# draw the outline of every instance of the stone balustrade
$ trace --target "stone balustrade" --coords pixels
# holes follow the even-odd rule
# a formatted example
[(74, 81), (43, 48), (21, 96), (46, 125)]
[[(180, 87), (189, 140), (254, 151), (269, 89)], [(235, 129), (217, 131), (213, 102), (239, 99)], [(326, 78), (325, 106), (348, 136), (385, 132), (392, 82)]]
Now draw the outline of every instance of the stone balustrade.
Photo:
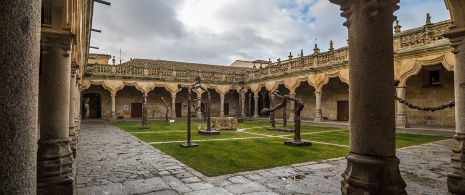
[(398, 33), (394, 35), (394, 39), (400, 40), (399, 48), (404, 49), (410, 47), (419, 47), (436, 43), (442, 40), (448, 40), (442, 35), (450, 29), (448, 28), (452, 25), (449, 19), (441, 22), (429, 24), (423, 26)]

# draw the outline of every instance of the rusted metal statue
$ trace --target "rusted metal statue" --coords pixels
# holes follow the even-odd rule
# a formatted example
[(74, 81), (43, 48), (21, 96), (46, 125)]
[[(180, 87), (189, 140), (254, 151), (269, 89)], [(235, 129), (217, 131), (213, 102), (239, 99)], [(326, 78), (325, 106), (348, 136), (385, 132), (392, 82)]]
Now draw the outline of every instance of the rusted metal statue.
[(149, 127), (147, 125), (147, 94), (144, 94), (143, 97), (142, 115), (142, 126), (138, 128), (140, 129), (149, 129)]
[[(282, 106), (283, 110), (283, 126), (284, 127), (280, 128), (275, 127), (275, 115), (274, 113), (270, 113), (270, 123), (273, 125), (267, 130), (277, 130), (282, 131), (293, 132), (294, 130), (287, 127), (287, 116), (286, 111), (287, 101), (285, 101)], [(274, 99), (274, 97), (278, 97), (284, 99), (284, 97), (278, 94), (279, 92), (278, 90), (274, 90), (271, 94), (270, 92), (270, 107), (272, 107), (272, 99)]]
[[(199, 85), (201, 80), (199, 76), (198, 75), (195, 79), (195, 82), (190, 85), (187, 87), (188, 91), (188, 102), (187, 111), (188, 115), (187, 126), (187, 142), (183, 144), (180, 144), (181, 147), (196, 147), (199, 145), (192, 142), (191, 141), (191, 102), (192, 104), (191, 96), (193, 87)], [(183, 87), (180, 83), (178, 86), (178, 88), (182, 88)]]
[[(300, 131), (300, 122), (301, 124), (300, 113), (304, 106), (303, 102), (299, 99), (290, 97), (289, 95), (283, 95), (282, 98), (283, 99), (281, 103), (271, 108), (266, 108), (261, 111), (262, 114), (273, 112), (281, 108), (285, 108), (285, 104), (286, 105), (288, 100), (294, 101), (296, 105), (295, 112), (294, 123), (295, 121), (295, 127), (294, 131), (295, 135), (293, 140), (289, 140), (284, 142), (285, 145), (296, 146), (310, 146), (313, 144), (309, 141), (305, 140), (301, 140)], [(272, 92), (276, 95), (278, 91), (277, 91)]]
[(208, 101), (207, 103), (206, 110), (207, 126), (205, 130), (199, 130), (198, 133), (204, 135), (220, 135), (220, 132), (215, 130), (212, 130), (211, 127), (211, 113), (210, 115), (211, 107), (211, 96), (209, 91), (199, 84), (199, 85), (194, 86), (193, 89), (195, 89), (199, 88), (203, 91), (207, 93), (207, 97)]
[[(202, 116), (203, 121), (207, 120), (206, 119), (206, 109), (207, 111), (206, 105), (201, 98), (197, 99), (196, 97), (193, 101), (194, 102), (193, 107), (195, 111), (198, 111), (200, 109)], [(198, 107), (197, 108), (195, 102), (200, 102), (200, 106)]]
[(168, 117), (169, 109), (169, 108), (166, 102), (162, 96), (161, 98), (164, 103), (166, 109), (165, 118), (165, 124), (163, 125), (170, 125)]

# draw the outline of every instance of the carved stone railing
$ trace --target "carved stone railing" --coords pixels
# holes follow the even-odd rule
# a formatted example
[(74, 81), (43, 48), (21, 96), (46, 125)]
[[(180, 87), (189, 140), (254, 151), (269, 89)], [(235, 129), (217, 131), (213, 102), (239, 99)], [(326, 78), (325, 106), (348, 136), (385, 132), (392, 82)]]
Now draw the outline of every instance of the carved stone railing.
[(424, 26), (404, 31), (394, 35), (394, 40), (398, 39), (400, 42), (400, 49), (404, 49), (410, 47), (418, 47), (428, 45), (432, 45), (440, 40), (444, 40), (448, 39), (442, 36), (449, 28), (452, 25), (449, 19), (441, 22), (425, 25)]

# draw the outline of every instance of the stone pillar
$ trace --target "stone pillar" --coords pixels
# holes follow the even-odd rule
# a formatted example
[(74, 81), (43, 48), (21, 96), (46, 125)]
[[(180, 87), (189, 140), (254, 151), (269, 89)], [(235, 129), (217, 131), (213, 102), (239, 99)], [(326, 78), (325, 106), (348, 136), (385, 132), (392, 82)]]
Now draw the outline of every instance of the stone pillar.
[(46, 32), (42, 31), (42, 39), (41, 41), (44, 55), (42, 57), (42, 72), (40, 88), (40, 107), (44, 109), (40, 109), (40, 140), (38, 141), (37, 184), (37, 194), (73, 194), (74, 178), (73, 172), (74, 166), (74, 161), (70, 147), (69, 128), (69, 124), (70, 82), (69, 83), (71, 62), (69, 53), (71, 38), (63, 36), (57, 36), (52, 32)]
[(176, 95), (173, 95), (172, 93), (171, 98), (172, 98), (171, 103), (172, 104), (171, 113), (172, 114), (171, 118), (174, 119), (176, 118), (176, 112), (175, 107)]
[(224, 94), (220, 94), (220, 117), (224, 117), (224, 102), (225, 96)]
[(76, 149), (77, 141), (75, 129), (75, 119), (74, 121), (75, 115), (74, 117), (75, 109), (75, 97), (74, 92), (75, 94), (76, 78), (76, 68), (78, 67), (71, 67), (70, 87), (70, 93), (69, 112), (69, 136), (71, 140), (70, 147), (73, 153), (73, 157), (76, 158)]
[(41, 1), (31, 0), (17, 0), (15, 1), (2, 1), (0, 8), (0, 56), (2, 70), (0, 72), (0, 107), (2, 110), (0, 113), (0, 150), (0, 194), (36, 194), (36, 160), (37, 142), (38, 94), (40, 45), (40, 25)]
[(258, 94), (254, 96), (254, 113), (253, 118), (259, 118), (258, 111), (258, 100), (259, 98), (258, 93), (254, 93), (256, 94)]
[(115, 107), (116, 103), (116, 91), (115, 93), (111, 92), (111, 108), (110, 121), (115, 121), (116, 119), (116, 105)]
[(197, 111), (196, 116), (197, 114), (197, 119), (201, 120), (202, 118), (202, 107), (201, 109), (202, 104), (201, 99), (202, 101), (202, 96), (201, 94), (197, 94), (197, 98), (198, 102), (197, 100), (198, 107), (199, 109)]
[[(465, 27), (459, 28), (450, 27), (450, 32), (443, 36), (449, 37), (450, 45), (454, 48), (453, 52), (455, 55), (456, 64), (454, 68), (454, 80), (455, 102), (455, 117), (456, 133), (454, 136), (454, 143), (452, 148), (451, 161), (453, 172), (448, 175), (447, 183), (449, 192), (456, 194), (465, 194)], [(455, 4), (460, 4), (457, 0)]]
[[(406, 105), (397, 101), (397, 110), (396, 123), (396, 127), (401, 128), (408, 128), (409, 126), (406, 113)], [(397, 91), (397, 97), (404, 99), (405, 99), (406, 87), (401, 87), (396, 89)]]
[(245, 118), (246, 117), (245, 112), (245, 98), (246, 100), (245, 96), (245, 92), (242, 96), (241, 94), (241, 113), (240, 113), (242, 118)]
[[(295, 103), (294, 101), (290, 101), (290, 110), (289, 119), (290, 121), (294, 121), (295, 113)], [(288, 95), (292, 98), (295, 98), (296, 94), (295, 93), (291, 93)]]
[(346, 155), (347, 167), (342, 175), (343, 179), (341, 188), (342, 194), (407, 194), (405, 190), (406, 184), (401, 177), (399, 167), (399, 160), (396, 156), (395, 139), (395, 106), (393, 98), (395, 88), (393, 84), (394, 76), (393, 41), (392, 29), (395, 18), (393, 12), (398, 9), (398, 0), (372, 1), (360, 0), (330, 0), (330, 2), (340, 5), (342, 11), (341, 16), (348, 18), (344, 25), (348, 27), (349, 40), (350, 77), (349, 81), (350, 147), (350, 153)]
[(317, 122), (322, 122), (323, 120), (322, 113), (321, 102), (322, 92), (315, 92), (316, 102), (316, 111), (314, 121)]

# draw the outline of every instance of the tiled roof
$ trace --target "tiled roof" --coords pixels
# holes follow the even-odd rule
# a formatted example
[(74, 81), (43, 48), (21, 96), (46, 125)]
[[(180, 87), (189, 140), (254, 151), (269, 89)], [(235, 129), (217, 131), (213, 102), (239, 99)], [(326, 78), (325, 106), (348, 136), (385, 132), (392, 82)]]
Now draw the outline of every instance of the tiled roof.
[(228, 66), (214, 65), (195, 63), (181, 62), (161, 60), (139, 59), (131, 59), (133, 60), (120, 64), (123, 65), (130, 65), (143, 66), (147, 65), (148, 67), (153, 66), (155, 66), (161, 68), (180, 70), (188, 70), (199, 71), (197, 70), (208, 72), (208, 71), (212, 72), (229, 73), (244, 73), (248, 71), (258, 70), (257, 69), (242, 67), (232, 67)]

